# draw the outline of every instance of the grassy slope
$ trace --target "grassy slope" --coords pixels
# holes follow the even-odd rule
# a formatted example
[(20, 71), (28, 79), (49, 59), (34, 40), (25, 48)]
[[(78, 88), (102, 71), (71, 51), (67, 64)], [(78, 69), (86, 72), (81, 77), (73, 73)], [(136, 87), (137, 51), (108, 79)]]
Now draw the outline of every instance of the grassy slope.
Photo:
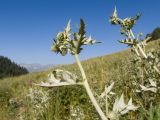
[[(85, 61), (82, 63), (86, 72), (89, 82), (94, 90), (98, 93), (99, 93), (103, 90), (106, 83), (108, 83), (108, 81), (121, 81), (125, 79), (128, 79), (129, 75), (125, 75), (125, 74), (124, 70), (127, 68), (124, 68), (124, 64), (128, 63), (128, 58), (132, 55), (130, 51), (131, 50), (125, 50), (120, 52), (109, 55), (99, 57), (90, 59)], [(33, 73), (26, 75), (25, 75), (18, 77), (6, 78), (2, 80), (0, 80), (0, 98), (4, 92), (5, 91), (6, 92), (4, 96), (5, 101), (6, 101), (10, 98), (24, 99), (25, 98), (25, 94), (28, 90), (28, 88), (32, 87), (31, 83), (33, 82), (44, 81), (47, 79), (47, 74), (52, 70), (48, 70), (48, 71)], [(1, 107), (0, 110), (0, 118), (3, 120), (7, 120), (11, 119), (8, 115), (11, 111), (11, 110), (6, 108), (8, 107), (4, 105), (7, 103), (0, 101), (0, 105), (1, 104), (5, 107)], [(79, 75), (80, 75), (80, 73), (78, 69), (76, 64), (69, 64), (71, 65), (66, 65), (58, 67), (69, 71), (70, 71)], [(152, 42), (148, 45), (148, 48), (159, 48), (160, 40)], [(121, 91), (122, 90), (118, 91), (121, 92)]]

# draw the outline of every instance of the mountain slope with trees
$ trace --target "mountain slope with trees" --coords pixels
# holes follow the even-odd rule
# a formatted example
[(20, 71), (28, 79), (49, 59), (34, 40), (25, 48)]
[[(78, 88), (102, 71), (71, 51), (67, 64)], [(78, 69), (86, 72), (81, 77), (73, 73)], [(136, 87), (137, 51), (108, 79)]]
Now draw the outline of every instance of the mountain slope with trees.
[(160, 27), (158, 27), (154, 29), (153, 32), (150, 33), (145, 36), (147, 37), (151, 37), (151, 41), (156, 40), (160, 38)]
[(18, 76), (23, 74), (27, 74), (28, 72), (26, 68), (20, 66), (13, 62), (8, 58), (3, 56), (0, 56), (0, 79), (3, 78), (7, 77)]

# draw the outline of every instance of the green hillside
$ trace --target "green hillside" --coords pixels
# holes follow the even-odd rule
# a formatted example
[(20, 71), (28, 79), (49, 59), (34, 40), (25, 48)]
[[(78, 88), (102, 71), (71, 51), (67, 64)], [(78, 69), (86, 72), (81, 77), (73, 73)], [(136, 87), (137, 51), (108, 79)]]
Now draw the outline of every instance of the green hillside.
[(10, 60), (9, 58), (2, 56), (0, 56), (0, 79), (7, 77), (20, 76), (18, 75), (27, 74), (28, 73), (27, 69), (18, 65)]
[[(114, 90), (119, 96), (123, 91), (125, 95), (126, 94), (131, 96), (129, 85), (131, 80), (134, 80), (131, 76), (133, 71), (134, 66), (131, 63), (132, 58), (133, 54), (130, 49), (108, 55), (98, 57), (86, 60), (82, 62), (88, 78), (90, 84), (92, 88), (95, 92), (95, 96), (100, 94), (104, 89), (105, 85), (111, 83), (111, 81), (115, 81), (116, 87), (115, 85)], [(30, 102), (27, 97), (29, 93), (29, 88), (34, 88), (39, 90), (43, 89), (44, 91), (48, 90), (47, 88), (41, 88), (33, 85), (32, 83), (37, 83), (41, 81), (45, 81), (49, 72), (53, 69), (46, 71), (42, 72), (32, 73), (18, 77), (5, 78), (0, 80), (0, 120), (19, 120), (20, 118), (23, 120), (34, 120), (35, 116), (33, 112), (31, 112), (34, 108), (33, 109), (34, 104)], [(40, 120), (68, 120), (69, 118), (72, 120), (76, 120), (75, 118), (71, 118), (69, 114), (71, 106), (79, 106), (85, 114), (85, 120), (99, 120), (98, 114), (95, 112), (94, 108), (91, 104), (86, 94), (82, 93), (86, 90), (79, 86), (73, 86), (71, 87), (68, 86), (64, 87), (49, 89), (49, 96), (51, 97), (49, 104), (49, 107), (45, 108), (43, 113), (39, 119)], [(80, 76), (79, 70), (76, 64), (66, 65), (58, 66), (58, 68), (67, 70), (76, 74)], [(147, 45), (147, 50), (158, 50), (160, 47), (160, 40), (150, 42), (148, 46)], [(22, 118), (22, 116), (28, 118), (26, 119)], [(130, 115), (134, 116), (135, 112)], [(155, 109), (157, 109), (160, 111), (159, 107)], [(159, 102), (160, 100), (156, 100)]]

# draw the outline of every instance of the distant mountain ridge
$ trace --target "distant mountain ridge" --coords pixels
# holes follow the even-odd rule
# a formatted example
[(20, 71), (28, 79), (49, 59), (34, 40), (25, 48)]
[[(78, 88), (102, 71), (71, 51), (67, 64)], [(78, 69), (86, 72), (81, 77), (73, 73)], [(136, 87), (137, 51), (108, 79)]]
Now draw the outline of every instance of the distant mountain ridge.
[(23, 63), (19, 65), (23, 67), (24, 67), (30, 72), (36, 72), (46, 70), (54, 67), (54, 65), (52, 64), (43, 65), (38, 63), (27, 64)]

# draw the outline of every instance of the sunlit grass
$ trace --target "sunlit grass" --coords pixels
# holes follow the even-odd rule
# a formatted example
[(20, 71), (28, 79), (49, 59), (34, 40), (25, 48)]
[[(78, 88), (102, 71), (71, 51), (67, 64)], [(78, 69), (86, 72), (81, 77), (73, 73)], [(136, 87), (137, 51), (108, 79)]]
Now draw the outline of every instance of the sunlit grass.
[[(50, 70), (42, 72), (32, 73), (18, 77), (7, 78), (0, 80), (0, 119), (4, 120), (17, 119), (19, 118), (19, 114), (24, 111), (29, 111), (29, 106), (26, 99), (26, 96), (28, 93), (29, 88), (34, 87), (31, 83), (37, 83), (41, 81), (45, 81), (47, 78), (47, 74), (53, 69), (50, 69)], [(130, 76), (124, 71), (129, 67), (124, 65), (129, 62), (129, 58), (133, 57), (130, 51), (131, 50), (124, 50), (124, 51), (117, 53), (100, 57), (90, 59), (82, 62), (85, 71), (88, 78), (89, 83), (94, 91), (98, 94), (100, 94), (104, 89), (105, 84), (108, 84), (112, 82), (110, 81), (114, 81), (118, 84), (123, 82), (122, 81), (128, 80)], [(51, 92), (52, 100), (50, 104), (51, 104), (47, 111), (42, 120), (52, 120), (57, 118), (62, 119), (64, 119), (64, 116), (60, 116), (63, 115), (69, 116), (66, 114), (70, 112), (68, 110), (70, 105), (77, 105), (84, 109), (86, 120), (93, 120), (93, 118), (97, 118), (98, 117), (94, 111), (93, 107), (88, 104), (90, 104), (89, 100), (82, 87), (78, 86), (74, 87), (72, 87), (56, 88), (52, 89)], [(72, 64), (68, 65), (58, 66), (58, 68), (64, 69), (74, 73), (80, 76), (79, 70), (76, 64)], [(147, 49), (159, 49), (160, 40), (151, 42), (148, 44)], [(18, 101), (16, 102), (21, 102), (22, 100), (23, 105), (21, 105), (16, 108), (12, 108), (14, 107), (9, 104), (9, 99), (14, 98)], [(119, 95), (124, 89), (119, 89), (118, 85), (115, 89)], [(159, 112), (159, 107), (153, 107), (154, 111), (158, 110)], [(127, 90), (124, 94), (129, 94)], [(126, 84), (128, 83), (123, 83)], [(73, 92), (68, 92), (71, 91)]]

